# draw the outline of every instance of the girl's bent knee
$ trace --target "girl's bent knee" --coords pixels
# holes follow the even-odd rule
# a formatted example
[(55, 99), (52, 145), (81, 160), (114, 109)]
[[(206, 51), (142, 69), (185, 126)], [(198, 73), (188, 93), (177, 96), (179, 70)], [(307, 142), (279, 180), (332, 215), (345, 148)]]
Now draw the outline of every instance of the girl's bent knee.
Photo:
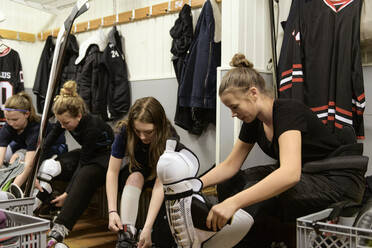
[(144, 179), (143, 175), (139, 172), (134, 172), (130, 174), (126, 182), (126, 185), (130, 185), (135, 186), (139, 188), (142, 188), (144, 183)]

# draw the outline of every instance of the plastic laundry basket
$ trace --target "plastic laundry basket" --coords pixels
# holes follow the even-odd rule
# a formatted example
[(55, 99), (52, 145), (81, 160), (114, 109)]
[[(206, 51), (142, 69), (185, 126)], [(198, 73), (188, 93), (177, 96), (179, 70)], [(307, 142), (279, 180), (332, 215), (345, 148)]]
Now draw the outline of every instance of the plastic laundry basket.
[(0, 209), (4, 209), (8, 210), (25, 214), (30, 215), (32, 215), (32, 209), (35, 201), (35, 197), (29, 197), (27, 198), (14, 199), (10, 200), (0, 201)]
[(302, 217), (297, 219), (297, 248), (357, 248), (372, 247), (372, 230), (369, 229), (357, 228), (350, 226), (339, 225), (326, 223), (321, 221), (329, 216), (333, 209), (327, 209), (322, 211)]
[[(6, 216), (5, 220), (0, 228), (0, 247), (19, 248), (42, 248), (46, 247), (47, 243), (46, 236), (50, 226), (50, 224), (48, 220), (43, 219), (19, 213), (6, 210), (0, 210)], [(6, 224), (4, 227), (4, 222)]]

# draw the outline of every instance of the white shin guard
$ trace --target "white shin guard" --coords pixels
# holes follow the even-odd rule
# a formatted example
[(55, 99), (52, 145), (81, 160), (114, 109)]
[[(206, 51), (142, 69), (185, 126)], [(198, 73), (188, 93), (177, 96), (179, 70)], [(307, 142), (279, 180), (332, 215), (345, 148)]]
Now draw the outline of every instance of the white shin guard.
[(254, 221), (251, 215), (240, 209), (234, 215), (230, 223), (224, 226), (221, 230), (214, 232), (206, 227), (206, 219), (211, 207), (199, 193), (202, 188), (202, 182), (196, 177), (199, 167), (199, 162), (195, 155), (187, 149), (173, 140), (167, 140), (166, 150), (160, 157), (157, 166), (157, 176), (162, 182), (164, 187), (165, 201), (169, 225), (178, 247), (197, 248), (201, 247), (216, 248), (225, 248), (232, 247), (240, 242), (250, 229)]
[(50, 182), (52, 179), (60, 174), (62, 170), (60, 162), (55, 160), (56, 159), (51, 158), (43, 161), (39, 169), (38, 176), (38, 180), (39, 178), (40, 185), (43, 189), (43, 192), (41, 192), (36, 188), (34, 189), (33, 196), (35, 196), (35, 203), (33, 207), (33, 211), (34, 211), (41, 206), (41, 205), (44, 201), (48, 200), (52, 192), (52, 188), (50, 184)]
[(202, 247), (207, 248), (232, 247), (238, 244), (244, 237), (247, 234), (254, 222), (253, 217), (248, 213), (241, 209), (239, 209), (233, 216), (231, 224), (227, 224), (210, 239), (203, 243)]
[(137, 187), (130, 185), (125, 185), (124, 189), (123, 190), (121, 198), (120, 211), (120, 216), (123, 224), (129, 224), (135, 226), (136, 220), (137, 218), (139, 201), (141, 193), (141, 189)]

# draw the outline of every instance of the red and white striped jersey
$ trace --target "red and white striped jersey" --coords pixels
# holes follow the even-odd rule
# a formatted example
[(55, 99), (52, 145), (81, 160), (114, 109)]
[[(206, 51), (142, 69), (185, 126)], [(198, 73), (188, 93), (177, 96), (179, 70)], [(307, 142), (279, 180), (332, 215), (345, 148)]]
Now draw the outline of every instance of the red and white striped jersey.
[(363, 113), (365, 106), (364, 86), (361, 62), (360, 47), (360, 16), (362, 0), (293, 0), (289, 16), (285, 26), (284, 37), (278, 67), (278, 89), (280, 98), (294, 98), (303, 102), (313, 110), (321, 121), (333, 130), (341, 129), (345, 125), (352, 125), (359, 139), (364, 139)]

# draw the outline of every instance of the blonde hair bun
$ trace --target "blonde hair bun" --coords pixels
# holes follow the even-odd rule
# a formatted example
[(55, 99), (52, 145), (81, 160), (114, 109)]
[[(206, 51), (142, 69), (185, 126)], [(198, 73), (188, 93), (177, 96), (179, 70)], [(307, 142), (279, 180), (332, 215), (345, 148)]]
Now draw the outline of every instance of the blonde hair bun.
[(77, 85), (75, 81), (74, 81), (71, 80), (64, 83), (63, 88), (61, 88), (60, 93), (61, 96), (71, 96), (73, 97), (78, 96), (77, 89)]
[(245, 58), (245, 55), (238, 53), (234, 55), (230, 63), (230, 66), (236, 67), (240, 67), (253, 68), (253, 63), (252, 63)]

